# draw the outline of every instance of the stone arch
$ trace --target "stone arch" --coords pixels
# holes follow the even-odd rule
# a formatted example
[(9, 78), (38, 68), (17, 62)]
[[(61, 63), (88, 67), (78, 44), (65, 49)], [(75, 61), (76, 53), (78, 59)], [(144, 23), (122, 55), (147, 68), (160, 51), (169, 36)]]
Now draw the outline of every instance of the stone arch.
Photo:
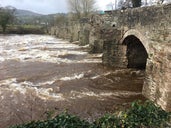
[(149, 42), (144, 36), (145, 35), (143, 35), (138, 31), (135, 29), (131, 29), (127, 31), (123, 34), (122, 40), (121, 38), (120, 43), (121, 44), (123, 44), (124, 39), (129, 36), (132, 35), (133, 35), (139, 39), (145, 48), (148, 54), (149, 52), (150, 54), (149, 48), (149, 44), (148, 46)]
[(125, 34), (123, 39), (122, 40), (122, 44), (127, 46), (126, 52), (127, 62), (128, 62), (127, 65), (128, 68), (145, 69), (146, 67), (147, 60), (148, 56), (148, 52), (147, 51), (148, 45), (146, 43), (148, 42), (142, 42), (142, 40), (144, 41), (143, 37), (139, 35), (141, 34), (134, 31), (136, 30), (132, 31), (134, 30), (130, 31)]

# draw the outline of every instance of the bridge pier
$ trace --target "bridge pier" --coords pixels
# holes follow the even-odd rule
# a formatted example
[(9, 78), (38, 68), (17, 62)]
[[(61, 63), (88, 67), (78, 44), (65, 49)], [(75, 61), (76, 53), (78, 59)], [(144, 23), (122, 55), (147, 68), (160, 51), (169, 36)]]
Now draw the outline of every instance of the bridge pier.
[[(149, 57), (147, 61), (146, 72), (146, 76), (144, 82), (143, 91), (142, 91), (144, 96), (146, 96), (146, 97), (160, 105), (164, 110), (171, 111), (171, 56), (171, 46), (168, 42), (168, 44), (162, 44), (164, 45), (159, 44), (155, 44), (151, 49), (153, 54)], [(160, 51), (159, 49), (160, 46)]]
[(104, 41), (102, 61), (104, 65), (112, 66), (122, 68), (127, 68), (128, 62), (126, 56), (126, 46), (119, 43), (119, 41), (115, 40), (106, 40), (108, 41)]

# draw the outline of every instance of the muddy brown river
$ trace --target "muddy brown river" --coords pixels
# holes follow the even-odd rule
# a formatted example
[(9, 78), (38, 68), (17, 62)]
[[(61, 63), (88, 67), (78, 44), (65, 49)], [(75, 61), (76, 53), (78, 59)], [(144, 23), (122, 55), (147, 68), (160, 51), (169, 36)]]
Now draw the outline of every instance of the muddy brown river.
[(51, 36), (39, 35), (7, 35), (9, 36), (0, 35), (0, 113), (0, 128), (5, 128), (15, 124), (19, 124), (33, 120), (41, 120), (47, 118), (48, 113), (52, 113), (52, 116), (67, 110), (69, 113), (74, 114), (84, 119), (91, 121), (107, 113), (116, 111), (127, 108), (131, 102), (137, 99), (144, 99), (141, 93), (144, 76), (144, 71), (141, 71), (129, 69), (116, 69), (103, 66), (101, 60), (101, 54), (88, 54), (87, 50), (88, 46), (82, 47), (60, 39), (57, 39)]

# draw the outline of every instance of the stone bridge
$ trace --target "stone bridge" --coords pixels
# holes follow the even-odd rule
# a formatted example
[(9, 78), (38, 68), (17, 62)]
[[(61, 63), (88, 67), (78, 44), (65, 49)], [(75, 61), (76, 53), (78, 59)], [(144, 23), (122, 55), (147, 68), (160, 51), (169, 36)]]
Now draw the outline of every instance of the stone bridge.
[(103, 51), (103, 64), (121, 68), (128, 68), (145, 69), (146, 73), (143, 88), (143, 94), (149, 99), (160, 105), (164, 109), (171, 112), (171, 4), (167, 4), (169, 5), (164, 5), (138, 8), (122, 10), (112, 11), (107, 11), (104, 15), (100, 15), (92, 16), (90, 23), (92, 27), (90, 33), (90, 45), (94, 46), (94, 49), (101, 49), (98, 51)]
[(103, 64), (120, 68), (130, 68), (143, 69), (146, 73), (142, 92), (145, 96), (161, 106), (166, 110), (171, 111), (171, 4), (166, 5), (154, 6), (122, 10), (111, 11), (107, 11), (102, 15), (91, 15), (90, 21), (86, 19), (78, 21), (70, 21), (70, 23), (54, 27), (52, 27), (51, 34), (55, 35), (60, 38), (67, 39), (71, 41), (79, 41), (81, 45), (90, 44), (91, 48), (91, 52), (103, 52)]

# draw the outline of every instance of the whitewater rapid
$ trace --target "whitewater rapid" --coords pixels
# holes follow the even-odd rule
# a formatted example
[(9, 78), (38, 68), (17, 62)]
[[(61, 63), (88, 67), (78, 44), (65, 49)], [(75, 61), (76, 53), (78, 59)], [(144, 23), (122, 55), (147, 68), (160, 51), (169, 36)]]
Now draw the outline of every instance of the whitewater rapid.
[(114, 112), (121, 108), (127, 107), (134, 99), (144, 99), (141, 93), (144, 76), (144, 72), (130, 69), (117, 69), (106, 67), (102, 65), (102, 54), (88, 54), (88, 46), (80, 46), (61, 39), (58, 39), (52, 36), (42, 35), (0, 35), (0, 101), (1, 105), (0, 112), (0, 128), (8, 127), (8, 126), (34, 120), (39, 120), (46, 119), (46, 113), (53, 110), (53, 116), (66, 110), (83, 118), (91, 121), (108, 112)]

